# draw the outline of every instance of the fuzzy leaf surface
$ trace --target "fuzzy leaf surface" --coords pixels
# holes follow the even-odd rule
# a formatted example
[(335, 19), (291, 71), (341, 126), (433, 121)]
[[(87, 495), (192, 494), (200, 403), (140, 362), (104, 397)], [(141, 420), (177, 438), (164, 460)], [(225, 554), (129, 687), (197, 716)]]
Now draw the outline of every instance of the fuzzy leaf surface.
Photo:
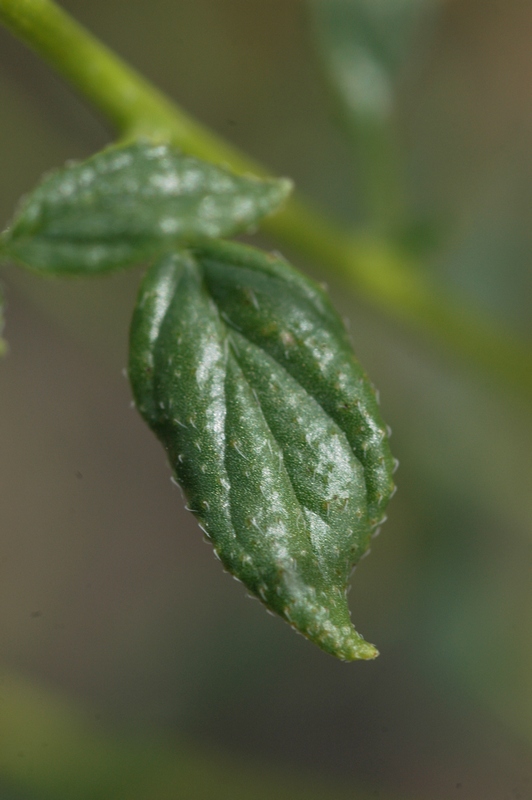
[(11, 226), (2, 236), (3, 253), (39, 271), (55, 274), (80, 274), (97, 273), (137, 263), (181, 244), (230, 235), (249, 229), (283, 202), (292, 187), (289, 180), (263, 180), (248, 176), (238, 176), (227, 170), (184, 154), (172, 146), (137, 142), (124, 146), (115, 146), (101, 152), (80, 164), (69, 165), (45, 178), (28, 198)]
[(373, 657), (378, 653), (352, 627), (346, 597), (350, 570), (367, 549), (373, 528), (382, 520), (384, 508), (391, 494), (393, 462), (372, 386), (352, 352), (342, 323), (324, 292), (283, 260), (241, 245), (216, 242), (162, 258), (148, 273), (141, 288), (132, 324), (129, 374), (138, 409), (165, 447), (177, 480), (225, 567), (269, 607), (324, 650), (344, 660)]

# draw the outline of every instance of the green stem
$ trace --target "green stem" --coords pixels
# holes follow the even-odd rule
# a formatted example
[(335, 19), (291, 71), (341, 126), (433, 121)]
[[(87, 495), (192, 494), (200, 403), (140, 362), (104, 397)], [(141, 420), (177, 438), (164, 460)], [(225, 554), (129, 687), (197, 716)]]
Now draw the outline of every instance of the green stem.
[(266, 170), (211, 133), (171, 102), (139, 74), (131, 68), (50, 0), (0, 0), (0, 20), (20, 39), (32, 48), (78, 90), (112, 125), (120, 137), (127, 138), (144, 135), (176, 142), (185, 149), (207, 160), (230, 163), (236, 170), (265, 174)]
[[(361, 234), (350, 234), (297, 197), (287, 204), (284, 210), (265, 222), (264, 227), (282, 242), (318, 264), (334, 271), (351, 285), (362, 298), (379, 310), (442, 344), (516, 388), (532, 402), (532, 349), (479, 313), (472, 310), (458, 299), (429, 282), (415, 265), (383, 241)], [(109, 120), (121, 138), (131, 138), (143, 135), (172, 142), (188, 152), (206, 160), (225, 163), (237, 171), (266, 175), (267, 170), (198, 123), (163, 95), (98, 41), (50, 0), (0, 0), (0, 21), (44, 58)]]

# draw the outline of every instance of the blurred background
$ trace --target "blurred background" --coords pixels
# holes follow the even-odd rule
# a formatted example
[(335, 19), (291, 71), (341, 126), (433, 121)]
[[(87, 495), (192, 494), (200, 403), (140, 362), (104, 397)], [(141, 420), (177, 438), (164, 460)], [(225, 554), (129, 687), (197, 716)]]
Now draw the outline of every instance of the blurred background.
[[(356, 626), (382, 653), (374, 663), (339, 664), (272, 617), (221, 569), (172, 483), (163, 450), (134, 411), (126, 378), (128, 327), (141, 269), (92, 281), (45, 281), (8, 266), (2, 269), (9, 351), (0, 368), (0, 798), (178, 798), (208, 800), (270, 797), (507, 800), (532, 799), (532, 412), (529, 401), (364, 304), (329, 273), (284, 250), (299, 267), (328, 283), (337, 307), (349, 320), (355, 349), (380, 391), (383, 415), (393, 430), (392, 447), (401, 464), (387, 524), (353, 577), (350, 605)], [(118, 0), (63, 0), (64, 7), (204, 123), (280, 174), (291, 176), (317, 206), (347, 224), (369, 226), (417, 252), (430, 277), (531, 342), (532, 233), (532, 5), (526, 0), (394, 0), (394, 12), (386, 17), (387, 0), (374, 0), (375, 20), (365, 0), (269, 0), (128, 0), (127, 9)], [(86, 157), (109, 142), (110, 132), (52, 72), (4, 30), (0, 30), (0, 226), (5, 226), (20, 198), (44, 173), (69, 159)], [(345, 23), (343, 13), (363, 21), (359, 27)], [(264, 247), (276, 242), (254, 237)]]

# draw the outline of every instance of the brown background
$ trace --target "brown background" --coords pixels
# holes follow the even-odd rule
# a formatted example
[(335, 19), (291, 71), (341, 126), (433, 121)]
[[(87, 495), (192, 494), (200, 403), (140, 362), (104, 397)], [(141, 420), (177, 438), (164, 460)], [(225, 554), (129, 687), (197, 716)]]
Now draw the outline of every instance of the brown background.
[[(130, 391), (122, 373), (127, 361), (127, 328), (141, 270), (87, 282), (43, 281), (6, 266), (1, 275), (7, 298), (9, 356), (0, 366), (0, 665), (96, 710), (100, 725), (184, 735), (198, 750), (226, 752), (239, 763), (258, 763), (369, 790), (369, 796), (505, 800), (532, 798), (532, 641), (530, 627), (532, 591), (531, 412), (505, 390), (360, 304), (324, 273), (342, 313), (349, 316), (356, 349), (381, 392), (383, 413), (392, 426), (394, 453), (400, 460), (399, 489), (382, 534), (355, 575), (350, 601), (355, 623), (383, 654), (374, 664), (337, 664), (245, 597), (243, 587), (224, 575), (172, 484), (163, 451), (130, 407)], [(524, 0), (457, 0), (445, 4), (421, 71), (408, 72), (401, 85), (397, 118), (415, 205), (441, 224), (441, 245), (425, 265), (434, 276), (529, 337), (532, 275), (532, 5)], [(193, 114), (281, 174), (289, 175), (323, 207), (349, 221), (359, 214), (356, 167), (351, 166), (349, 144), (335, 125), (329, 95), (315, 59), (304, 2), (293, 0), (158, 0), (67, 1), (63, 5)], [(69, 159), (87, 156), (107, 142), (110, 134), (79, 100), (22, 46), (0, 30), (0, 221), (7, 222), (18, 200), (45, 171)]]

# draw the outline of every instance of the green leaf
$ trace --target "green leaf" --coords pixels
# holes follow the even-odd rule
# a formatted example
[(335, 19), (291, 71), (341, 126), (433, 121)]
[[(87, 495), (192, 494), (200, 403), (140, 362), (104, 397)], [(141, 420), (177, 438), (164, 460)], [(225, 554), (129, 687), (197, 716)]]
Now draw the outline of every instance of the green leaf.
[(169, 145), (138, 142), (126, 146), (112, 147), (79, 164), (70, 165), (48, 176), (26, 201), (11, 227), (2, 236), (2, 249), (5, 254), (37, 270), (55, 274), (68, 273), (76, 274), (97, 273), (139, 262), (181, 244), (230, 235), (247, 230), (284, 201), (292, 187), (289, 180), (262, 180), (249, 176), (237, 176), (229, 171), (184, 154)]
[(345, 592), (351, 569), (368, 547), (373, 529), (380, 523), (392, 489), (393, 463), (373, 388), (353, 354), (343, 325), (323, 291), (281, 259), (241, 245), (217, 242), (165, 257), (146, 274), (132, 321), (129, 375), (138, 409), (165, 446), (176, 477), (190, 505), (224, 565), (271, 609), (326, 651), (342, 659), (373, 658), (378, 652), (352, 628)]
[(421, 51), (419, 44), (431, 40), (426, 31), (434, 19), (434, 11), (441, 5), (439, 0), (308, 0), (317, 47), (324, 67), (340, 105), (342, 116), (353, 139), (358, 158), (359, 184), (363, 186), (371, 222), (393, 233), (404, 225), (407, 202), (404, 188), (402, 159), (392, 118), (395, 105), (397, 84), (407, 61), (410, 67)]
[(351, 113), (357, 117), (387, 120), (393, 106), (396, 80), (409, 55), (417, 32), (432, 19), (434, 10), (441, 4), (441, 0), (329, 0), (325, 3), (320, 0), (309, 0), (319, 46), (338, 93)]

